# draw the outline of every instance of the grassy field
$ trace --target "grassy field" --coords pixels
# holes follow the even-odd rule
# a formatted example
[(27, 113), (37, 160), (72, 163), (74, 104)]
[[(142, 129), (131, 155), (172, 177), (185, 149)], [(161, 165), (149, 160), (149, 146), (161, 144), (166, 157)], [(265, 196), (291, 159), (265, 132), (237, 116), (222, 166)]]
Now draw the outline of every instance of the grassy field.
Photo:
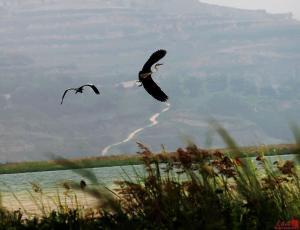
[[(70, 163), (71, 162), (75, 164), (69, 164), (68, 167), (59, 163), (57, 160), (39, 161), (33, 161), (13, 163), (8, 163), (0, 165), (0, 174), (7, 174), (27, 172), (47, 171), (60, 170), (82, 168), (106, 167), (115, 166), (134, 165), (142, 163), (141, 156), (137, 154), (131, 155), (120, 155), (82, 158), (69, 159)], [(242, 155), (238, 157), (243, 157), (243, 154), (250, 156), (255, 156), (262, 152), (266, 155), (280, 155), (291, 154), (295, 150), (296, 146), (295, 144), (281, 144), (277, 145), (266, 145), (247, 147), (243, 147), (239, 148)], [(228, 148), (224, 148), (222, 149), (208, 149), (209, 152), (213, 152), (217, 150), (226, 153), (230, 153), (232, 149)], [(174, 154), (176, 152), (171, 152), (170, 155)]]

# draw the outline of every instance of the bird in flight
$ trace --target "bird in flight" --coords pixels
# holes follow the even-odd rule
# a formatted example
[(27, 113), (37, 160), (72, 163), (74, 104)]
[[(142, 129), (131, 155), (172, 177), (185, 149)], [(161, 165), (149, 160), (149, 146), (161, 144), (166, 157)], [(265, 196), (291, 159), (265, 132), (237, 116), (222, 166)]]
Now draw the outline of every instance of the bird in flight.
[(157, 50), (157, 51), (153, 53), (144, 65), (142, 69), (139, 73), (139, 82), (142, 84), (138, 86), (143, 86), (148, 93), (153, 97), (158, 100), (162, 102), (168, 101), (168, 97), (161, 89), (153, 80), (151, 76), (152, 72), (151, 68), (154, 64), (154, 69), (158, 71), (158, 66), (162, 65), (161, 63), (157, 63), (159, 60), (163, 58), (166, 54), (166, 50)]
[(95, 93), (96, 94), (100, 94), (100, 93), (96, 86), (91, 84), (85, 84), (87, 85), (83, 85), (77, 88), (70, 88), (65, 90), (63, 96), (62, 95), (61, 105), (63, 102), (63, 100), (65, 96), (68, 91), (73, 90), (75, 91), (75, 94), (79, 93), (83, 93), (83, 88), (87, 86), (91, 87)]

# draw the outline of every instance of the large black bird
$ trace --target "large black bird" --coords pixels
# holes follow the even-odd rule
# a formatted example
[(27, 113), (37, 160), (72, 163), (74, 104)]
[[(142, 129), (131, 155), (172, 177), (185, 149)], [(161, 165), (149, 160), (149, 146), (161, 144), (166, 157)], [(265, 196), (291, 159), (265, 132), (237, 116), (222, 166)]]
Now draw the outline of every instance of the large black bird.
[[(139, 81), (143, 86), (148, 93), (153, 97), (158, 100), (164, 102), (168, 100), (168, 97), (161, 89), (153, 80), (151, 76), (152, 73), (151, 68), (152, 66), (166, 55), (166, 50), (157, 50), (157, 51), (153, 53), (144, 65), (142, 69), (139, 73)], [(157, 71), (157, 67), (163, 64), (157, 63), (154, 67)]]
[(65, 96), (68, 91), (73, 90), (75, 91), (75, 94), (79, 93), (83, 93), (83, 88), (86, 86), (88, 86), (92, 88), (95, 93), (96, 94), (100, 94), (100, 93), (96, 86), (91, 84), (85, 84), (87, 85), (83, 85), (77, 88), (72, 88), (66, 89), (62, 97), (61, 104), (63, 103), (63, 100)]

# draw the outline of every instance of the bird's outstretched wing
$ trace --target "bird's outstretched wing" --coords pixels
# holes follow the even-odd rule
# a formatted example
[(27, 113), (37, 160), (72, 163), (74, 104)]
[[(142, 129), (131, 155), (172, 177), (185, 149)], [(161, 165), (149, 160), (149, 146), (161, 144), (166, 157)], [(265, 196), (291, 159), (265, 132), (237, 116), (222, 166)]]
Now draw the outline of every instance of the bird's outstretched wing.
[(156, 99), (162, 102), (164, 102), (168, 100), (168, 97), (161, 89), (153, 80), (151, 76), (151, 75), (145, 78), (141, 81), (146, 91), (152, 96)]
[(167, 53), (166, 50), (164, 50), (160, 49), (162, 50), (157, 50), (157, 51), (153, 53), (144, 65), (142, 69), (142, 72), (151, 72), (151, 68), (153, 64), (154, 64), (164, 57), (166, 54)]
[(96, 86), (91, 84), (87, 84), (80, 87), (82, 88), (86, 86), (88, 86), (92, 88), (95, 93), (96, 94), (100, 94), (100, 93)]
[(63, 100), (67, 92), (71, 90), (75, 90), (76, 92), (76, 89), (74, 88), (68, 88), (70, 89), (66, 89), (63, 94), (61, 102), (62, 105), (63, 101)]

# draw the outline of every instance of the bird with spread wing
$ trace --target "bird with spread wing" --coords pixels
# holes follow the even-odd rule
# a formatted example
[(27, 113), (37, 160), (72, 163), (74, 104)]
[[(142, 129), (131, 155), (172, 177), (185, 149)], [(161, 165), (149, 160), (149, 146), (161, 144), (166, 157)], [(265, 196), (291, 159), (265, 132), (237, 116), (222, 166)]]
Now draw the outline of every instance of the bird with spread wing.
[(142, 69), (139, 73), (139, 81), (141, 84), (149, 94), (156, 99), (162, 102), (168, 101), (168, 97), (161, 89), (153, 80), (151, 76), (152, 72), (151, 67), (155, 64), (154, 68), (157, 70), (159, 65), (163, 65), (159, 63), (156, 63), (165, 56), (167, 52), (166, 51), (161, 49), (153, 53), (144, 65)]
[(95, 93), (96, 94), (100, 94), (100, 93), (96, 86), (92, 84), (86, 84), (84, 85), (83, 85), (77, 88), (69, 88), (65, 90), (63, 95), (62, 98), (61, 103), (62, 105), (65, 96), (67, 92), (72, 90), (75, 91), (75, 94), (79, 93), (83, 93), (83, 88), (87, 86), (92, 88)]

